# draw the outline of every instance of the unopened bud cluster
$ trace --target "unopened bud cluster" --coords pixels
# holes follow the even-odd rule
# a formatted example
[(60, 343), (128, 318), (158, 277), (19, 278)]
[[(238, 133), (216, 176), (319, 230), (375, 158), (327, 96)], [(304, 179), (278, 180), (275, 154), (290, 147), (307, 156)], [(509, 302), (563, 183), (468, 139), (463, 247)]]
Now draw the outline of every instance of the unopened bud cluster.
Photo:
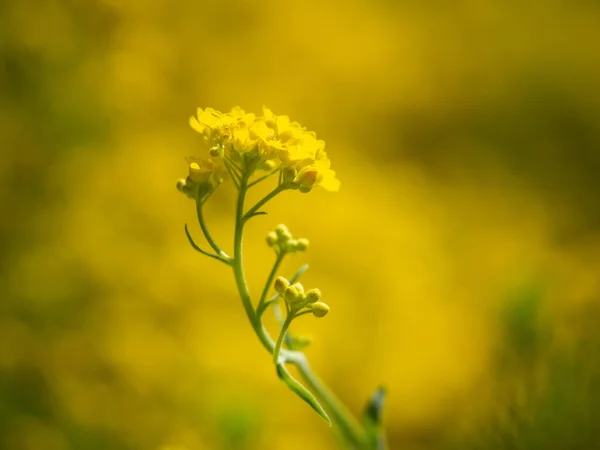
[(307, 250), (310, 242), (307, 239), (303, 238), (296, 239), (285, 225), (281, 224), (276, 227), (274, 231), (268, 232), (266, 240), (268, 245), (273, 248), (277, 252), (283, 252), (288, 253), (303, 252)]
[(317, 288), (310, 289), (305, 291), (303, 286), (299, 283), (292, 284), (285, 278), (281, 276), (275, 280), (274, 287), (277, 292), (284, 298), (292, 314), (296, 314), (304, 308), (311, 311), (317, 317), (324, 317), (329, 311), (329, 306), (321, 301), (321, 291)]

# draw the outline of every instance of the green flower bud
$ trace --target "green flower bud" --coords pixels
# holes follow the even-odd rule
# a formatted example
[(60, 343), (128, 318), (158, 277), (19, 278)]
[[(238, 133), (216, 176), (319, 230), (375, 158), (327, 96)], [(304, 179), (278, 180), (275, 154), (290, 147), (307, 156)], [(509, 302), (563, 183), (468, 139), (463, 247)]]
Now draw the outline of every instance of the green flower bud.
[(186, 193), (185, 190), (187, 186), (186, 185), (186, 181), (185, 179), (181, 179), (177, 181), (176, 186), (178, 191), (184, 193)]
[(281, 236), (284, 234), (289, 233), (289, 230), (286, 225), (282, 224), (280, 224), (275, 227), (275, 234), (276, 232), (277, 236)]
[(320, 300), (321, 296), (321, 292), (318, 288), (314, 288), (309, 290), (306, 292), (306, 299), (309, 304), (313, 304)]
[(304, 294), (304, 288), (302, 284), (298, 282), (291, 285), (293, 286), (297, 289), (299, 293)]
[(209, 151), (210, 156), (215, 157), (219, 157), (223, 156), (223, 152), (221, 148), (217, 146), (212, 148)]
[(290, 285), (289, 281), (285, 278), (281, 276), (280, 276), (278, 277), (277, 277), (274, 283), (274, 287), (275, 289), (278, 293), (283, 295)]
[(285, 166), (282, 170), (282, 176), (283, 184), (289, 184), (293, 183), (296, 177), (296, 169), (293, 167), (289, 166)]
[(272, 247), (277, 243), (278, 239), (278, 237), (276, 233), (274, 232), (269, 232), (267, 235), (266, 240), (267, 244), (271, 247)]
[(324, 317), (328, 313), (330, 309), (328, 305), (320, 301), (313, 304), (312, 305), (312, 309), (313, 315), (319, 318)]
[(302, 193), (307, 193), (311, 192), (312, 188), (312, 186), (299, 185), (298, 190)]
[(294, 239), (289, 239), (285, 244), (285, 250), (288, 252), (295, 252), (297, 249), (298, 241)]
[(274, 170), (276, 166), (276, 162), (273, 160), (266, 160), (261, 163), (260, 168), (261, 169), (265, 171), (270, 171)]
[(309, 167), (301, 170), (298, 176), (296, 181), (300, 184), (300, 187), (312, 187), (315, 183), (317, 179), (318, 175), (318, 171), (313, 167)]
[(302, 252), (307, 250), (309, 245), (309, 240), (304, 238), (303, 238), (296, 240), (296, 250)]
[(285, 243), (291, 239), (292, 239), (292, 235), (288, 229), (284, 224), (281, 224), (276, 226), (275, 231), (276, 234), (280, 243)]
[(290, 305), (295, 303), (296, 302), (299, 295), (300, 294), (294, 285), (290, 286), (289, 286), (284, 290), (283, 295), (285, 299)]

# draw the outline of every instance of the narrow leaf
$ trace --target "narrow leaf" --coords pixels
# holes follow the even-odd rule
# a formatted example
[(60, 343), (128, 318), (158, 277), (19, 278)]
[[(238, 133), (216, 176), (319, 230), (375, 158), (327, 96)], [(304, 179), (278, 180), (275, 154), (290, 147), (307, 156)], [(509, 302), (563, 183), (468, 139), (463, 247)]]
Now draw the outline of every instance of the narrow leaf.
[(305, 264), (298, 269), (298, 270), (290, 280), (291, 285), (292, 284), (294, 283), (308, 270), (309, 266), (308, 264)]
[(265, 211), (257, 211), (248, 216), (248, 219), (252, 217), (263, 215), (267, 215), (268, 213)]
[(366, 405), (363, 414), (363, 423), (365, 427), (366, 434), (370, 449), (377, 450), (385, 450), (386, 448), (385, 436), (382, 424), (382, 417), (386, 393), (385, 387), (380, 386), (373, 394)]
[(276, 367), (278, 377), (294, 392), (306, 402), (331, 426), (332, 424), (330, 419), (324, 409), (311, 392), (309, 391), (290, 374), (284, 364), (277, 364)]

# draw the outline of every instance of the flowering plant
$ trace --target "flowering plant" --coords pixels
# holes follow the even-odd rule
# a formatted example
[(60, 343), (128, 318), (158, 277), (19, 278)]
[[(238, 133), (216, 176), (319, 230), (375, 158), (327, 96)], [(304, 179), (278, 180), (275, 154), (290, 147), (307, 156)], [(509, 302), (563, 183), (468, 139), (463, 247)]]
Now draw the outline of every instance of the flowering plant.
[[(210, 108), (198, 109), (196, 116), (190, 118), (190, 126), (202, 136), (209, 149), (207, 157), (188, 157), (188, 176), (177, 183), (178, 190), (195, 201), (199, 225), (212, 251), (206, 251), (195, 243), (186, 224), (184, 233), (195, 250), (231, 267), (242, 303), (250, 323), (259, 340), (272, 357), (278, 377), (295, 393), (312, 407), (326, 422), (335, 427), (347, 448), (358, 449), (384, 449), (385, 445), (381, 424), (381, 412), (384, 396), (383, 388), (378, 389), (367, 404), (361, 421), (357, 420), (343, 404), (313, 372), (302, 349), (308, 344), (307, 340), (292, 335), (289, 330), (294, 320), (308, 313), (322, 319), (329, 311), (329, 306), (321, 300), (322, 294), (318, 288), (305, 289), (298, 281), (309, 266), (303, 265), (290, 280), (277, 274), (286, 255), (306, 251), (309, 245), (308, 239), (294, 237), (285, 225), (281, 224), (267, 234), (266, 242), (275, 252), (275, 262), (259, 298), (254, 302), (245, 277), (243, 258), (243, 236), (245, 224), (256, 215), (267, 214), (262, 209), (269, 201), (284, 191), (291, 190), (308, 193), (317, 188), (333, 191), (339, 190), (340, 184), (325, 151), (325, 142), (316, 138), (316, 134), (285, 116), (277, 116), (265, 107), (261, 117), (236, 107), (230, 113), (222, 113)], [(233, 252), (231, 256), (222, 250), (210, 234), (203, 213), (203, 206), (226, 178), (230, 178), (238, 191), (236, 211)], [(250, 208), (246, 209), (246, 197), (252, 187), (273, 177), (278, 179), (275, 188)], [(263, 324), (263, 315), (271, 308), (280, 325), (277, 338), (273, 339)], [(287, 367), (288, 363), (296, 366), (305, 384), (292, 376)]]

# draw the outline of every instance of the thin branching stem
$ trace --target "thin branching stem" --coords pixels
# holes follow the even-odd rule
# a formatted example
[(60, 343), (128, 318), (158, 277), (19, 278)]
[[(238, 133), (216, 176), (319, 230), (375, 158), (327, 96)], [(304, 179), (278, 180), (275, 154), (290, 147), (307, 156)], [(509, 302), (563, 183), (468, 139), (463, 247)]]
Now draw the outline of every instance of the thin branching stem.
[(225, 160), (225, 166), (234, 184), (238, 190), (239, 192), (240, 187), (240, 183), (239, 176), (235, 173), (233, 168), (231, 164), (228, 160)]
[[(250, 174), (245, 173), (241, 176), (236, 211), (236, 219), (234, 237), (234, 253), (230, 263), (232, 267), (238, 290), (247, 316), (260, 342), (275, 360), (278, 374), (291, 390), (295, 392), (311, 405), (321, 416), (328, 420), (327, 411), (347, 441), (356, 449), (364, 448), (365, 434), (363, 428), (341, 402), (311, 370), (304, 353), (281, 348), (293, 316), (288, 309), (288, 315), (279, 335), (277, 342), (272, 339), (262, 322), (260, 314), (254, 308), (244, 271), (243, 254), (243, 236), (244, 226), (248, 218), (252, 217), (260, 208), (285, 189), (279, 186), (261, 200), (244, 215), (244, 209)], [(315, 400), (313, 394), (291, 376), (285, 367), (286, 363), (296, 365), (301, 375), (309, 388), (323, 404), (325, 409)], [(307, 267), (303, 267), (297, 274), (296, 279), (305, 271)], [(267, 298), (263, 291), (261, 298)], [(199, 213), (199, 220), (204, 219)]]
[(273, 190), (264, 197), (255, 205), (242, 217), (242, 221), (246, 222), (250, 218), (257, 213), (259, 209), (276, 196), (280, 193), (287, 189), (287, 188), (282, 185), (279, 185)]
[(225, 161), (231, 164), (233, 170), (235, 170), (235, 172), (240, 180), (243, 174), (243, 169), (230, 158), (229, 156), (225, 155), (224, 156)]
[(268, 277), (260, 298), (257, 308), (257, 314), (260, 316), (265, 309), (266, 298), (276, 276), (280, 266), (282, 262), (285, 257), (286, 253), (285, 251), (280, 251), (278, 254), (272, 269)]
[(248, 188), (250, 188), (262, 181), (263, 181), (268, 178), (277, 173), (281, 170), (281, 168), (277, 168), (268, 174), (261, 177), (249, 183)]
[(205, 237), (207, 241), (214, 251), (220, 256), (228, 260), (232, 259), (224, 252), (220, 248), (216, 243), (212, 237), (209, 231), (204, 218), (203, 212), (203, 208), (204, 202), (196, 200), (196, 208), (197, 216), (200, 226)]
[(218, 260), (228, 265), (231, 264), (229, 260), (219, 255), (210, 253), (204, 250), (197, 245), (191, 235), (188, 228), (187, 224), (185, 224), (184, 228), (186, 236), (189, 242), (194, 249), (204, 255)]

